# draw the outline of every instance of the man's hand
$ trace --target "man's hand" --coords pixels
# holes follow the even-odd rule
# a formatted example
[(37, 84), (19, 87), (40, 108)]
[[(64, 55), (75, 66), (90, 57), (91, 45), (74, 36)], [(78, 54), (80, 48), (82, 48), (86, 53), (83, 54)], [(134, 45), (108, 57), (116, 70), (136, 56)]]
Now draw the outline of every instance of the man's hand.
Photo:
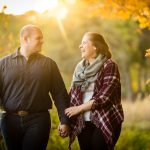
[(64, 138), (68, 136), (69, 135), (69, 131), (70, 129), (69, 125), (65, 124), (59, 124), (58, 128), (59, 134), (60, 136)]

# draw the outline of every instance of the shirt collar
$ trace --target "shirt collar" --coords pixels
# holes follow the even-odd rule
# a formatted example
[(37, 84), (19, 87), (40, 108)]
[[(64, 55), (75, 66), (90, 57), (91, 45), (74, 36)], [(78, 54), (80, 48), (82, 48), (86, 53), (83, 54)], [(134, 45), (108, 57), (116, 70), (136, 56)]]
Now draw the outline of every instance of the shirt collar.
[(15, 58), (23, 55), (20, 54), (20, 46), (19, 49), (18, 47), (14, 53), (12, 53), (12, 58)]
[[(20, 48), (22, 47), (19, 47), (19, 49), (18, 47), (14, 53), (12, 53), (12, 58), (16, 58), (22, 56), (23, 56), (20, 52)], [(29, 57), (34, 57), (38, 55), (40, 53), (34, 53)]]

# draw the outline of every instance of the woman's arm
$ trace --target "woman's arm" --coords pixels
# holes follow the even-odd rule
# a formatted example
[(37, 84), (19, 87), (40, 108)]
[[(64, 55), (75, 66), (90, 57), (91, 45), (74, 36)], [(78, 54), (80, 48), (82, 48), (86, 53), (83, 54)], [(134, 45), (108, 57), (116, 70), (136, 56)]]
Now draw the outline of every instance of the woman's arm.
[(65, 113), (69, 118), (75, 115), (77, 115), (84, 112), (91, 110), (91, 108), (93, 104), (94, 100), (91, 100), (87, 102), (78, 106), (70, 107), (65, 110)]
[[(104, 69), (103, 76), (103, 85), (101, 89), (100, 88), (98, 92), (91, 100), (86, 103), (82, 104), (81, 105), (68, 108), (65, 110), (65, 114), (69, 117), (71, 117), (75, 115), (79, 114), (92, 109), (92, 110), (97, 109), (100, 107), (111, 104), (111, 102), (110, 97), (111, 97), (114, 90), (116, 89), (117, 85), (120, 85), (120, 77), (117, 65), (113, 62), (108, 64), (107, 65)], [(118, 92), (120, 92), (119, 90)]]

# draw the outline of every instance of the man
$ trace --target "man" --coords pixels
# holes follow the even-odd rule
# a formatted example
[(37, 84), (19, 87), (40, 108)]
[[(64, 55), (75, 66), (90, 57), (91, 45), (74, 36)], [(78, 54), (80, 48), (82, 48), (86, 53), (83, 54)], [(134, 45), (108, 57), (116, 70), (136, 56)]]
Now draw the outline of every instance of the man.
[(0, 94), (1, 104), (6, 113), (3, 114), (1, 124), (1, 128), (3, 136), (7, 146), (8, 150), (45, 150), (46, 148), (49, 136), (51, 123), (49, 114), (48, 109), (52, 108), (52, 102), (49, 93), (51, 94), (53, 100), (57, 108), (60, 120), (59, 130), (59, 134), (63, 137), (67, 137), (69, 130), (68, 123), (68, 119), (64, 113), (65, 108), (67, 108), (69, 104), (69, 100), (67, 92), (63, 81), (58, 68), (55, 62), (51, 59), (39, 53), (41, 49), (43, 42), (43, 35), (41, 31), (37, 26), (31, 25), (26, 25), (21, 29), (20, 34), (20, 42), (21, 46), (17, 50), (17, 51), (5, 57), (0, 60)]

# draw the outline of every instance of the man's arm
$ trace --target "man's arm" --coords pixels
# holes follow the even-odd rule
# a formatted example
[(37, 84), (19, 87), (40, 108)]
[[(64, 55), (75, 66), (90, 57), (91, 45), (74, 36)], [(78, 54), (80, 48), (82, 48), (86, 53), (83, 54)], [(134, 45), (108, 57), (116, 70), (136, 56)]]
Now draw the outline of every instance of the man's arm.
[(58, 67), (55, 62), (52, 62), (51, 67), (51, 79), (50, 92), (54, 101), (56, 108), (57, 108), (59, 117), (61, 124), (68, 124), (69, 122), (69, 120), (67, 116), (65, 115), (64, 111), (68, 106), (69, 108), (69, 96), (65, 87), (62, 77), (58, 68)]

